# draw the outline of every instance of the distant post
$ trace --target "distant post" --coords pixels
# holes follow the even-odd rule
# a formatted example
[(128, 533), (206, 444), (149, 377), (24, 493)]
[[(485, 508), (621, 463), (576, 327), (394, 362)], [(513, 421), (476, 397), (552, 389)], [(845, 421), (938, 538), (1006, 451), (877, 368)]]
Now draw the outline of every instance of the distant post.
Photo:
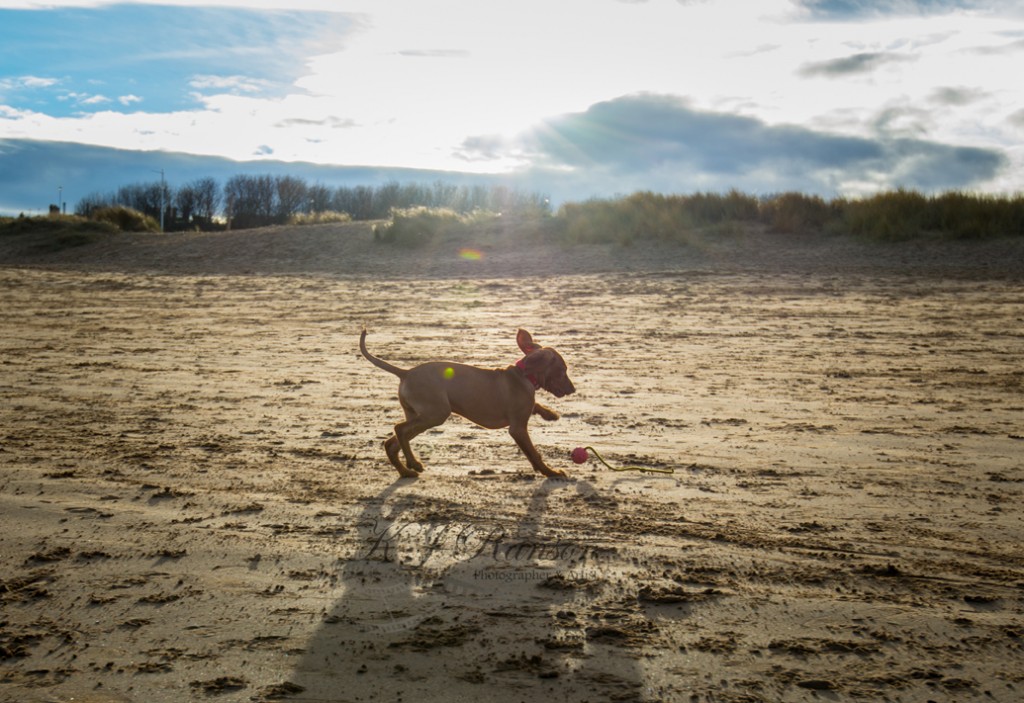
[(164, 230), (165, 200), (166, 185), (165, 182), (164, 168), (157, 171), (155, 170), (152, 172), (161, 174), (160, 203), (160, 230), (162, 234)]

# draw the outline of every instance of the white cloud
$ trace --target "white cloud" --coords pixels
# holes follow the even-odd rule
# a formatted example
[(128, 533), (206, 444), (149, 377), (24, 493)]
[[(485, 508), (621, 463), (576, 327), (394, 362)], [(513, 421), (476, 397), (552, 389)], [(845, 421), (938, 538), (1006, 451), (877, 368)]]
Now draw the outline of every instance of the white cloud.
[(60, 83), (59, 79), (53, 78), (33, 76), (24, 76), (0, 78), (0, 91), (8, 92), (50, 88)]
[(54, 78), (31, 76), (24, 76), (16, 79), (16, 82), (27, 88), (44, 88), (53, 86), (59, 83), (58, 79)]
[(265, 90), (270, 85), (267, 81), (239, 75), (227, 76), (205, 75), (196, 75), (189, 82), (189, 86), (199, 91), (225, 91), (232, 94), (245, 93), (259, 93)]

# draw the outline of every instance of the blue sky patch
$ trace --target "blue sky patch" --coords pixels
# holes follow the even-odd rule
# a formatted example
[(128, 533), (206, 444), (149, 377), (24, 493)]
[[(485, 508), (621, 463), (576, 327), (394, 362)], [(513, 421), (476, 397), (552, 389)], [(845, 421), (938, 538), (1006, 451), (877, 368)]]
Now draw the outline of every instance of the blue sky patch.
[(189, 109), (198, 105), (197, 94), (233, 92), (262, 97), (285, 93), (302, 73), (306, 56), (341, 50), (345, 38), (358, 24), (343, 14), (316, 12), (264, 12), (226, 8), (117, 5), (91, 9), (67, 8), (52, 10), (0, 10), (0, 103), (57, 117), (107, 110), (161, 112)]

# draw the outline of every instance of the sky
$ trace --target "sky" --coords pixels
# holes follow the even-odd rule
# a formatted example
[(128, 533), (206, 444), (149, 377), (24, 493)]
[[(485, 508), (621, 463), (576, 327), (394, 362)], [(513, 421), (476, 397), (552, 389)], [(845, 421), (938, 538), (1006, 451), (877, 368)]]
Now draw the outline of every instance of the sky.
[(25, 199), (53, 199), (54, 180), (70, 191), (104, 186), (82, 166), (89, 154), (126, 164), (120, 185), (149, 179), (161, 168), (171, 182), (200, 174), (204, 161), (251, 171), (287, 165), (331, 183), (331, 167), (372, 168), (374, 173), (477, 174), (548, 192), (557, 201), (644, 191), (679, 192), (739, 190), (761, 195), (794, 190), (832, 197), (902, 187), (931, 192), (953, 189), (999, 193), (1024, 191), (1024, 4), (1016, 0), (382, 0), (174, 0), (108, 3), (97, 0), (0, 0), (0, 210), (26, 207)]

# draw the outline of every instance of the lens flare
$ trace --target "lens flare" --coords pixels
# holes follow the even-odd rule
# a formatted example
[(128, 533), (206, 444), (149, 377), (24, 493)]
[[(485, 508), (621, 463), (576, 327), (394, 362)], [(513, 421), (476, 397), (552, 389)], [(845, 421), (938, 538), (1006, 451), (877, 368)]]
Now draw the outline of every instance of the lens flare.
[(443, 373), (444, 378), (449, 380), (452, 379), (455, 373), (454, 369), (451, 367), (446, 367)]
[(483, 252), (477, 249), (467, 247), (459, 249), (459, 257), (466, 260), (472, 260), (474, 261), (483, 259)]

